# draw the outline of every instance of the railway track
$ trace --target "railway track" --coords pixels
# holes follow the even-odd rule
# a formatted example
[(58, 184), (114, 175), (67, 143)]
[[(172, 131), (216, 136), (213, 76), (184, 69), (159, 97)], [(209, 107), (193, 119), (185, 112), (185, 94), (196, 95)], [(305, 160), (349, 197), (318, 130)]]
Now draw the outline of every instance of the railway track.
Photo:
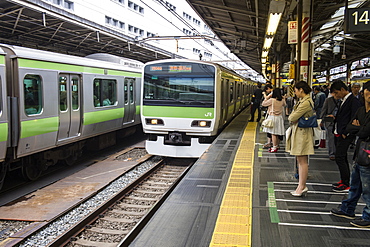
[[(88, 198), (84, 199), (81, 204), (65, 212), (52, 220), (45, 222), (32, 222), (19, 232), (16, 232), (0, 244), (2, 246), (111, 246), (123, 246), (134, 238), (164, 200), (194, 161), (193, 159), (183, 160), (170, 159), (164, 160), (160, 157), (147, 155), (141, 158), (137, 157), (143, 155), (141, 149), (138, 149), (139, 155), (135, 155), (138, 159), (138, 164), (101, 190), (96, 192)], [(121, 154), (115, 158), (124, 161), (131, 160), (133, 149), (126, 154)], [(17, 225), (18, 222), (11, 222), (7, 228), (12, 229), (12, 224)]]

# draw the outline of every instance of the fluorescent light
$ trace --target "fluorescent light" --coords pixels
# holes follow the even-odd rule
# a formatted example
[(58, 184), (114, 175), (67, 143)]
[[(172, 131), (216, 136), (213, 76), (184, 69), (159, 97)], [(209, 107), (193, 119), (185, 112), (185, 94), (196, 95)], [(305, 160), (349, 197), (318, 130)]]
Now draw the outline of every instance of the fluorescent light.
[(280, 21), (281, 15), (283, 14), (279, 13), (270, 13), (268, 23), (266, 34), (269, 35), (273, 35), (275, 34)]
[(263, 49), (269, 49), (271, 47), (273, 40), (273, 38), (265, 38), (264, 45), (263, 44)]
[(267, 60), (266, 57), (263, 57), (262, 59), (261, 57), (261, 61), (263, 64), (266, 63)]
[(261, 57), (267, 57), (268, 53), (268, 51), (262, 51), (262, 53)]

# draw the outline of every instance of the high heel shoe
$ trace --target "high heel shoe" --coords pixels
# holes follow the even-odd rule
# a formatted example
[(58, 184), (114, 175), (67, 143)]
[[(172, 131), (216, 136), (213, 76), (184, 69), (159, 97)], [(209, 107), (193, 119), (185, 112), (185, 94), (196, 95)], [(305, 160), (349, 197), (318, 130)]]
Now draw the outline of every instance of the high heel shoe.
[(301, 196), (305, 197), (307, 195), (308, 189), (306, 186), (302, 191), (301, 193), (296, 193), (296, 191), (294, 191), (290, 192), (292, 196), (299, 197), (303, 197)]

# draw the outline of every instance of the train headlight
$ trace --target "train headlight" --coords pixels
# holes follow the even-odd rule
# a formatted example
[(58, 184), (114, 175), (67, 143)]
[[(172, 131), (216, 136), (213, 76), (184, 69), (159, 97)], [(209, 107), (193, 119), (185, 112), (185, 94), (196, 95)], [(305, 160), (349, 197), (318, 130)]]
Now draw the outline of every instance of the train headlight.
[(146, 124), (149, 125), (164, 125), (164, 123), (162, 119), (150, 119), (146, 118)]
[(211, 125), (211, 121), (207, 121), (203, 120), (199, 121), (200, 120), (194, 120), (191, 125), (191, 127), (210, 127)]

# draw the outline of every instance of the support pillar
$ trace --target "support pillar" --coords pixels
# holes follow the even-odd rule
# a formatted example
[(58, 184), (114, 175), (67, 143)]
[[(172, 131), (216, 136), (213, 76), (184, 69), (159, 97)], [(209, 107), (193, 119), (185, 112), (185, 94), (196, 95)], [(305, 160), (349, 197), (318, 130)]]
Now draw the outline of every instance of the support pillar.
[(310, 70), (310, 62), (311, 58), (310, 54), (311, 32), (311, 24), (310, 20), (311, 6), (311, 0), (301, 0), (302, 2), (302, 25), (301, 40), (300, 65), (299, 63), (300, 69), (300, 80), (304, 80), (305, 81), (310, 85), (312, 83), (310, 79), (311, 75)]

